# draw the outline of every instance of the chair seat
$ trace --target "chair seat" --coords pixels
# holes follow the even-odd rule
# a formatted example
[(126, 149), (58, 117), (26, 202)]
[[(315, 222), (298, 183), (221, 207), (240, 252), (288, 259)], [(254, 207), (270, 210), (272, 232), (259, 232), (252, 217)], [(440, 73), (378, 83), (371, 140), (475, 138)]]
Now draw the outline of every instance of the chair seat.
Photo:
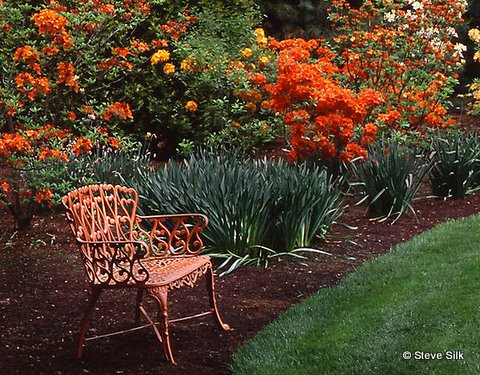
[(140, 263), (148, 270), (149, 278), (145, 284), (146, 287), (167, 286), (171, 289), (180, 287), (186, 285), (193, 287), (196, 283), (198, 278), (206, 273), (207, 269), (211, 266), (210, 257), (206, 255), (201, 256), (187, 257), (150, 257)]
[[(149, 288), (166, 286), (170, 289), (179, 288), (184, 285), (194, 286), (198, 278), (206, 273), (207, 269), (211, 267), (210, 257), (205, 254), (200, 256), (174, 257), (175, 256), (163, 257), (150, 257), (140, 261), (140, 266), (136, 261), (133, 266), (133, 274), (138, 274), (139, 270), (142, 268), (148, 272), (149, 278), (145, 283), (136, 282), (133, 278), (129, 278), (125, 285), (129, 286), (133, 286)], [(117, 267), (113, 272), (112, 277), (107, 281), (108, 275), (97, 275), (97, 279), (110, 287), (116, 287), (119, 281), (125, 278), (122, 274), (129, 264), (125, 264), (125, 267)]]

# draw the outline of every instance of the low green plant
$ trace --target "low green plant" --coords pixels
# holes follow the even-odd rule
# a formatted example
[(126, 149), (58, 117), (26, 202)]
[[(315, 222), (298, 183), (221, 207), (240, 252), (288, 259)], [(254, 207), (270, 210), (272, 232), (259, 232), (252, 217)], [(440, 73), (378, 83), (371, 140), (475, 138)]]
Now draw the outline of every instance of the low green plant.
[(340, 190), (324, 170), (317, 168), (310, 169), (305, 166), (290, 165), (283, 162), (275, 164), (266, 160), (243, 160), (232, 154), (216, 154), (209, 152), (200, 152), (187, 158), (182, 164), (171, 162), (163, 168), (152, 170), (137, 168), (136, 174), (129, 179), (125, 177), (126, 184), (136, 189), (140, 196), (139, 211), (144, 214), (192, 212), (203, 212), (211, 219), (204, 233), (208, 252), (226, 260), (222, 265), (228, 272), (245, 263), (268, 264), (269, 259), (285, 255), (300, 256), (297, 252), (309, 245), (315, 236), (323, 238), (335, 219), (340, 215), (339, 202)]
[(276, 164), (269, 164), (267, 170), (267, 179), (272, 182), (275, 189), (275, 198), (272, 208), (272, 215), (276, 220), (270, 236), (272, 247), (286, 251), (297, 248), (304, 248), (310, 245), (315, 237), (324, 238), (327, 232), (342, 211), (338, 206), (341, 185), (342, 180), (335, 181), (331, 174), (325, 169), (318, 167), (310, 167), (306, 164), (295, 166), (280, 161)]
[(439, 197), (462, 197), (471, 192), (478, 189), (480, 182), (480, 143), (477, 135), (467, 135), (457, 132), (452, 132), (434, 138), (432, 142), (432, 157), (434, 165), (429, 178), (431, 187), (433, 194)]
[(384, 138), (368, 147), (368, 158), (357, 164), (352, 164), (356, 175), (363, 187), (365, 195), (361, 202), (368, 200), (368, 212), (371, 217), (387, 218), (396, 215), (396, 220), (408, 209), (415, 213), (411, 204), (419, 188), (422, 181), (431, 169), (433, 163), (417, 153), (415, 147), (409, 147)]

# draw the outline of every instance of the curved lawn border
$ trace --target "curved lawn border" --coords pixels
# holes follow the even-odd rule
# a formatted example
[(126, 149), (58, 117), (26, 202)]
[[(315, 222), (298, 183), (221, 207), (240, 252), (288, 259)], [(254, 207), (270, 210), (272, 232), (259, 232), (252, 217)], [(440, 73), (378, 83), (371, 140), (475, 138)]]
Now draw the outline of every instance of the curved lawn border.
[[(235, 354), (232, 366), (234, 374), (363, 374), (480, 374), (480, 216), (447, 222), (398, 246), (388, 254), (368, 262), (341, 282), (337, 287), (321, 290), (301, 303), (291, 308), (263, 330)], [(432, 355), (437, 359), (425, 359)]]

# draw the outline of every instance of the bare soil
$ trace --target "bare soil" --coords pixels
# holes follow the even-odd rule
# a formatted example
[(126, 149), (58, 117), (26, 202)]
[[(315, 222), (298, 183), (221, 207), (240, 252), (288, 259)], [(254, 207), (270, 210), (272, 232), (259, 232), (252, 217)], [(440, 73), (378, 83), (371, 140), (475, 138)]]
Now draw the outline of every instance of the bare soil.
[[(334, 225), (326, 243), (318, 243), (318, 247), (337, 256), (314, 256), (302, 264), (295, 261), (280, 260), (266, 268), (246, 267), (217, 279), (216, 287), (220, 308), (225, 321), (234, 329), (227, 332), (218, 330), (211, 317), (171, 324), (172, 345), (178, 366), (168, 364), (152, 330), (148, 329), (109, 338), (87, 342), (83, 360), (76, 360), (73, 355), (79, 323), (88, 297), (88, 289), (79, 257), (63, 213), (37, 215), (31, 231), (17, 232), (7, 211), (0, 208), (0, 374), (173, 374), (228, 374), (232, 356), (238, 347), (289, 307), (320, 289), (333, 287), (346, 275), (360, 266), (367, 260), (387, 252), (395, 245), (446, 220), (477, 214), (480, 210), (480, 193), (460, 200), (447, 200), (423, 199), (415, 202), (417, 220), (412, 214), (404, 215), (397, 223), (371, 221), (365, 215), (365, 208), (353, 206), (354, 201), (345, 200), (350, 205), (339, 221), (355, 229), (339, 224)], [(134, 291), (113, 291), (102, 294), (92, 320), (90, 334), (98, 334), (133, 326)], [(176, 317), (208, 305), (202, 280), (196, 288), (184, 288), (170, 294), (170, 315)], [(347, 260), (345, 256), (356, 258)]]

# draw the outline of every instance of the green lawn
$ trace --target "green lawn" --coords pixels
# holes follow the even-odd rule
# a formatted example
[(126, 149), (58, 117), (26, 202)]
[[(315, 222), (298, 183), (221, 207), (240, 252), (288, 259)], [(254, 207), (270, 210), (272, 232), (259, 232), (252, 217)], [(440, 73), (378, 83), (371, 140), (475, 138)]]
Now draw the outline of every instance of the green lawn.
[[(302, 303), (291, 308), (272, 324), (267, 327), (236, 353), (232, 366), (235, 374), (350, 374), (480, 374), (480, 216), (446, 223), (399, 246), (390, 253), (367, 263), (344, 280), (338, 287), (321, 290)], [(441, 353), (442, 360), (413, 359), (423, 354), (418, 352)], [(464, 360), (447, 359), (456, 355), (450, 352), (458, 351), (463, 354)], [(413, 358), (408, 360), (401, 358), (406, 351), (410, 352)]]

